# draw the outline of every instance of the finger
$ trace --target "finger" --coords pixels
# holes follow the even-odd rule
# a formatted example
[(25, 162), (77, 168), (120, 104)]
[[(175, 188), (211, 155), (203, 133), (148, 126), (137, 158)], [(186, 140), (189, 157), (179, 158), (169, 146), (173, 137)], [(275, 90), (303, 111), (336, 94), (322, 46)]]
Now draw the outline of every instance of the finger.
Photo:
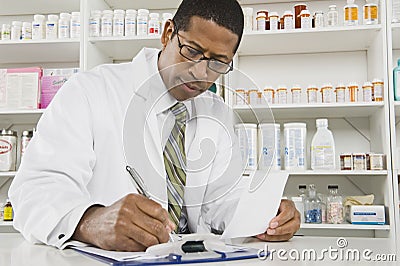
[(158, 220), (153, 218), (153, 217), (147, 215), (147, 213), (143, 213), (140, 209), (138, 212), (135, 216), (136, 217), (131, 217), (133, 223), (150, 234), (151, 234), (157, 238), (159, 243), (164, 243), (168, 241), (169, 239), (169, 232), (165, 225)]
[(293, 236), (293, 234), (279, 235), (273, 235), (273, 236), (266, 234), (261, 234), (256, 236), (257, 238), (263, 241), (269, 241), (273, 242), (280, 241), (286, 241), (292, 238)]
[(156, 202), (141, 195), (137, 195), (143, 198), (141, 199), (143, 200), (137, 200), (136, 203), (137, 207), (143, 212), (147, 214), (155, 219), (159, 220), (165, 227), (170, 229), (171, 232), (175, 229), (175, 225), (169, 218), (168, 212), (164, 209), (162, 208), (160, 204)]
[(120, 232), (122, 234), (136, 242), (146, 248), (160, 243), (157, 237), (143, 229), (135, 224), (130, 223), (129, 226), (119, 224), (119, 228), (123, 228), (124, 232)]
[(299, 222), (296, 220), (298, 219), (293, 218), (293, 219), (282, 225), (276, 228), (272, 229), (273, 228), (268, 228), (266, 232), (269, 235), (279, 235), (294, 234), (299, 228)]
[(124, 237), (118, 242), (116, 247), (115, 250), (118, 251), (125, 251), (130, 252), (145, 251), (146, 249), (147, 248), (134, 240), (128, 237)]
[(279, 226), (284, 224), (292, 219), (295, 215), (296, 210), (295, 206), (293, 202), (289, 200), (282, 200), (279, 209), (279, 214), (270, 221), (269, 227), (273, 229), (278, 227)]

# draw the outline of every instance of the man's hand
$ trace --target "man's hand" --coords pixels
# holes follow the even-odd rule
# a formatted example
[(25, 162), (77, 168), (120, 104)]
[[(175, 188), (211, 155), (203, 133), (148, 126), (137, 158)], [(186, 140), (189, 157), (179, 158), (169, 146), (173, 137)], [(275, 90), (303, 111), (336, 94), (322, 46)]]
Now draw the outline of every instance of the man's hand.
[(282, 200), (278, 211), (278, 215), (272, 219), (270, 223), (268, 228), (265, 233), (257, 235), (256, 237), (261, 240), (266, 241), (286, 241), (293, 237), (294, 233), (300, 228), (300, 214), (295, 207), (294, 203), (289, 200)]
[(154, 201), (137, 194), (130, 194), (108, 207), (94, 206), (87, 209), (75, 230), (72, 239), (96, 245), (102, 249), (124, 251), (143, 251), (148, 247), (160, 243), (166, 243), (169, 239), (169, 233), (175, 229), (175, 224), (169, 220), (167, 211)]

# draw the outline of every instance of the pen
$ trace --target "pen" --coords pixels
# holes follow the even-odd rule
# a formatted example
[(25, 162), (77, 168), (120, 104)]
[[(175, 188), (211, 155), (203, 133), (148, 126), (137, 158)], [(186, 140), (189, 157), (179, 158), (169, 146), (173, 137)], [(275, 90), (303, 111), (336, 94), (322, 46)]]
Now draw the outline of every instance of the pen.
[[(143, 180), (137, 171), (133, 168), (128, 165), (127, 164), (126, 169), (131, 176), (134, 181), (136, 185), (136, 187), (139, 193), (147, 198), (150, 198), (150, 196), (148, 192), (147, 193), (147, 188)], [(171, 234), (175, 233), (172, 231), (170, 235), (169, 236), (169, 240), (170, 242), (174, 242), (174, 240)]]

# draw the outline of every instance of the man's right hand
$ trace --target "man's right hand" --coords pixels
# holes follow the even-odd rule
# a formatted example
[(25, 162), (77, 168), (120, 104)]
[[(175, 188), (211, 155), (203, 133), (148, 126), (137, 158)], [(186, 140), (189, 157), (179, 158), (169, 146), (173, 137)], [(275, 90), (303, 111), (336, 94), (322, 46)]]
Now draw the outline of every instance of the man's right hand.
[(141, 195), (135, 194), (129, 194), (108, 207), (96, 206), (92, 206), (86, 210), (74, 232), (72, 239), (92, 244), (107, 250), (130, 251), (143, 251), (148, 247), (156, 244), (168, 242), (169, 238), (169, 233), (175, 229), (175, 224), (169, 219), (167, 211), (158, 203)]

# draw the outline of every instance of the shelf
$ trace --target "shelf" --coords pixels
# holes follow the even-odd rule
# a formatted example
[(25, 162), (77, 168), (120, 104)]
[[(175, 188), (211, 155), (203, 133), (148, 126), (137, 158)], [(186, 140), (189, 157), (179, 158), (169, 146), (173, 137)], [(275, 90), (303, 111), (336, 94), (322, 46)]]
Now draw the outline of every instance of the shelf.
[(288, 31), (282, 30), (274, 32), (269, 31), (265, 32), (256, 32), (248, 33), (243, 35), (243, 40), (238, 50), (239, 55), (265, 55), (288, 54), (309, 53), (332, 52), (355, 51), (362, 51), (367, 50), (381, 29), (382, 25), (363, 25), (361, 26), (347, 27), (312, 29), (308, 30), (302, 30), (296, 29)]
[(325, 171), (319, 170), (307, 170), (303, 171), (285, 171), (289, 173), (289, 176), (341, 176), (387, 176), (388, 172), (387, 170), (378, 170), (358, 171), (330, 170)]
[(280, 105), (271, 105), (270, 107), (260, 106), (248, 107), (250, 106), (234, 106), (233, 109), (244, 121), (249, 121), (256, 122), (256, 116), (259, 121), (268, 121), (272, 122), (271, 110), (275, 119), (289, 119), (312, 118), (324, 117), (328, 118), (357, 117), (368, 117), (383, 108), (385, 102), (373, 102), (371, 103), (335, 104), (337, 103), (329, 104), (325, 104), (321, 103), (317, 104), (304, 104), (296, 105), (292, 104)]
[(345, 230), (390, 230), (390, 225), (363, 225), (343, 224), (310, 224), (302, 223), (300, 227), (302, 229), (324, 229)]
[(132, 60), (139, 51), (144, 47), (161, 48), (161, 36), (134, 36), (132, 37), (122, 37), (124, 38), (116, 37), (102, 37), (90, 38), (90, 42), (100, 49), (104, 54), (116, 60)]
[(392, 35), (393, 45), (393, 49), (400, 49), (400, 23), (395, 23), (393, 24), (392, 25)]
[(1, 110), (0, 108), (0, 128), (8, 128), (9, 126), (17, 123), (22, 124), (30, 124), (37, 123), (45, 109), (39, 109), (27, 110), (23, 109), (19, 110)]
[(119, 9), (138, 9), (143, 8), (152, 10), (157, 9), (155, 10), (168, 9), (177, 9), (179, 5), (181, 2), (181, 0), (167, 0), (159, 1), (137, 0), (133, 1), (129, 0), (104, 0), (105, 3), (112, 9), (118, 8)]
[(13, 177), (15, 176), (17, 172), (15, 171), (11, 171), (7, 172), (0, 172), (0, 178), (5, 177)]
[[(268, 1), (264, 0), (238, 0), (238, 2), (242, 5), (262, 4), (264, 5), (278, 3), (285, 3), (302, 2), (309, 2), (314, 0), (305, 1), (301, 0), (272, 0)], [(326, 0), (320, 0), (323, 1), (328, 1)], [(294, 7), (294, 4), (293, 5)]]
[(23, 15), (44, 14), (65, 12), (80, 11), (80, 0), (67, 0), (69, 1), (61, 0), (34, 0), (36, 1), (28, 0), (16, 1), (0, 0), (0, 6), (4, 8), (0, 8), (0, 16), (5, 15)]
[(0, 109), (0, 115), (26, 115), (37, 114), (41, 114), (46, 110), (44, 109), (30, 109), (12, 110), (4, 110)]
[(80, 54), (79, 52), (80, 48), (80, 44), (79, 39), (68, 39), (66, 40), (39, 40), (17, 41), (0, 41), (0, 60), (1, 64), (14, 63), (26, 63), (29, 58), (29, 63), (56, 62), (78, 62)]

